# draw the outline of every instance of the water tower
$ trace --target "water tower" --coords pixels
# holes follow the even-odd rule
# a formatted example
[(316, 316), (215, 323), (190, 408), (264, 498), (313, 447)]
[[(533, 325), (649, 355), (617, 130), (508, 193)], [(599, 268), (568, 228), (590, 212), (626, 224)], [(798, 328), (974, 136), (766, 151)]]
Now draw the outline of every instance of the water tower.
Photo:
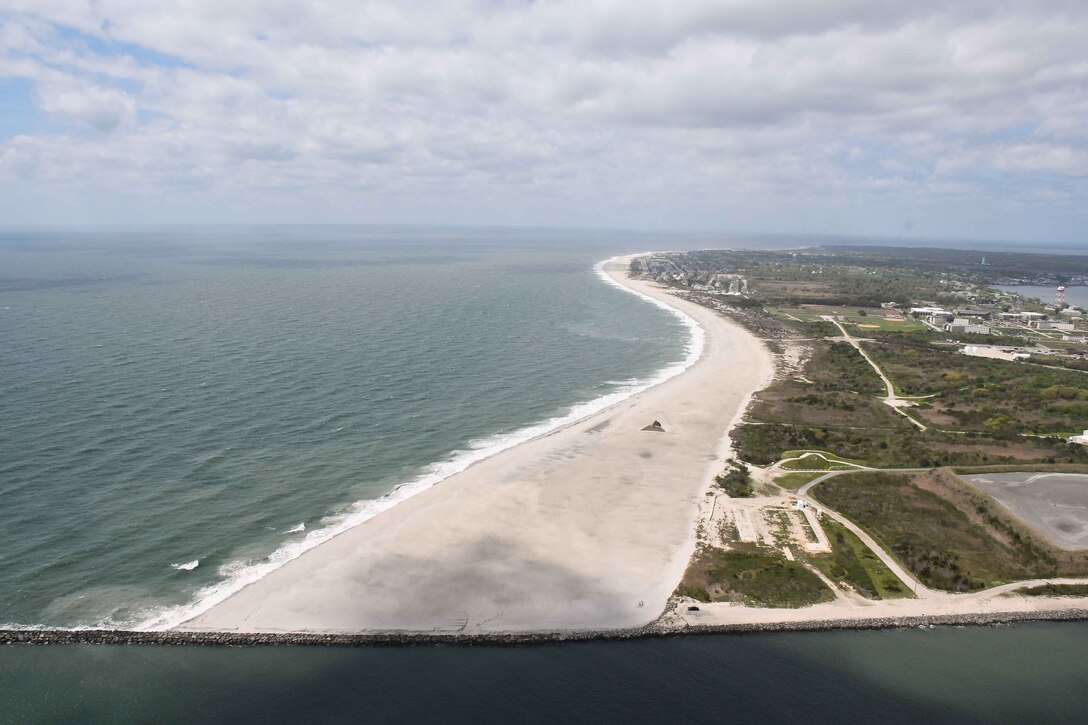
[(1055, 303), (1055, 307), (1058, 308), (1065, 306), (1065, 295), (1066, 287), (1063, 285), (1059, 285), (1056, 292)]

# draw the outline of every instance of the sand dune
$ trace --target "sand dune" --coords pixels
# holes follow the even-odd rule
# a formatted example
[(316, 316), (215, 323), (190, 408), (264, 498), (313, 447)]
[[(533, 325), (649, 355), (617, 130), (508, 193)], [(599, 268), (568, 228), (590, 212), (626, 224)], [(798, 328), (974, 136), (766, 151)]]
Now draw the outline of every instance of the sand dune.
[[(734, 323), (701, 306), (681, 300), (656, 285), (626, 278), (627, 259), (616, 259), (605, 267), (612, 279), (683, 310), (705, 330), (706, 344), (702, 357), (684, 373), (582, 421), (496, 455), (311, 550), (185, 624), (182, 628), (264, 632), (293, 631), (410, 631), (472, 632), (589, 629), (638, 626), (657, 618), (680, 578), (693, 549), (698, 503), (727, 449), (726, 429), (740, 414), (752, 392), (768, 383), (773, 367), (769, 354), (758, 340)], [(662, 424), (663, 432), (642, 430), (655, 420)]]

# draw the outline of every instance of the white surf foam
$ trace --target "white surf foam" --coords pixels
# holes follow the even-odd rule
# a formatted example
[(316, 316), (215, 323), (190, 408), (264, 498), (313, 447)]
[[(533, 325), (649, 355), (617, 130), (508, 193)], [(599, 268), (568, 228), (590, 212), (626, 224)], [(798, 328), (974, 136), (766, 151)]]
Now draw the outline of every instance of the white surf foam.
[(182, 563), (176, 563), (170, 565), (174, 570), (189, 571), (196, 569), (199, 565), (199, 560), (193, 560), (188, 562)]
[(481, 461), (523, 443), (585, 419), (607, 408), (683, 373), (701, 357), (705, 346), (705, 332), (694, 318), (664, 302), (615, 281), (603, 269), (615, 257), (595, 265), (595, 272), (602, 281), (667, 311), (679, 319), (689, 333), (684, 358), (661, 369), (649, 378), (626, 381), (614, 391), (593, 400), (576, 404), (566, 413), (516, 431), (472, 442), (470, 450), (455, 451), (445, 460), (433, 464), (414, 480), (401, 484), (389, 493), (377, 499), (354, 502), (346, 513), (330, 518), (325, 526), (308, 532), (305, 537), (282, 545), (262, 561), (231, 562), (220, 568), (221, 581), (198, 590), (190, 604), (159, 609), (150, 613), (146, 619), (135, 627), (139, 630), (159, 630), (173, 628), (207, 611), (230, 596), (308, 551)]
[(306, 530), (306, 526), (304, 522), (298, 524), (295, 526), (288, 529), (286, 533), (297, 533), (302, 532)]

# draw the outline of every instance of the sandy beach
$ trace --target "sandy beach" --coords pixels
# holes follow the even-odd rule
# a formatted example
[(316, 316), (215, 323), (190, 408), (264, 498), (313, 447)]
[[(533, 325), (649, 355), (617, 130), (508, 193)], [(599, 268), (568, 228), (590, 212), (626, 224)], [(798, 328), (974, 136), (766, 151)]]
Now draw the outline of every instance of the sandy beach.
[[(586, 419), (491, 457), (306, 553), (183, 625), (183, 629), (252, 632), (358, 632), (395, 630), (468, 634), (472, 633), (636, 627), (657, 619), (680, 579), (694, 548), (699, 503), (728, 450), (727, 429), (738, 419), (753, 392), (770, 382), (774, 362), (760, 341), (739, 326), (707, 308), (682, 300), (655, 284), (626, 278), (628, 257), (608, 262), (604, 271), (617, 282), (662, 301), (695, 319), (705, 332), (704, 355), (685, 372)], [(663, 432), (642, 430), (655, 420), (662, 424)]]

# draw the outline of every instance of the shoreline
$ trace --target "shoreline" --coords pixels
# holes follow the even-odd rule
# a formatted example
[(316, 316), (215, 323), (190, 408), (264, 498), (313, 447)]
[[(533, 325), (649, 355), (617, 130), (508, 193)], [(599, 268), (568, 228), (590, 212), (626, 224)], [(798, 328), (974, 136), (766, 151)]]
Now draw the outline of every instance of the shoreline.
[[(642, 627), (657, 619), (682, 576), (694, 549), (699, 504), (728, 450), (728, 428), (742, 415), (752, 394), (772, 379), (774, 366), (764, 344), (734, 322), (652, 283), (627, 277), (627, 256), (597, 266), (613, 283), (695, 322), (688, 327), (703, 330), (705, 349), (690, 365), (599, 411), (486, 458), (311, 549), (180, 625), (183, 630), (250, 632), (355, 632), (406, 631), (460, 634), (585, 630)], [(646, 424), (662, 420), (665, 432), (644, 432)], [(697, 344), (689, 344), (688, 353), (699, 352)]]
[(592, 630), (506, 632), (471, 634), (437, 634), (415, 631), (382, 631), (350, 633), (296, 632), (235, 632), (174, 629), (157, 631), (83, 629), (65, 630), (0, 629), (0, 645), (48, 646), (92, 645), (252, 647), (261, 646), (399, 647), (430, 646), (473, 647), (510, 647), (539, 646), (578, 642), (598, 642), (680, 638), (694, 636), (765, 634), (787, 632), (872, 631), (921, 628), (1007, 626), (1031, 623), (1088, 621), (1088, 609), (1056, 609), (1049, 610), (855, 619), (829, 619), (697, 625), (682, 628), (660, 627), (656, 623), (637, 628)]
[(160, 631), (181, 626), (309, 551), (387, 511), (483, 461), (535, 440), (561, 431), (624, 402), (683, 373), (699, 360), (705, 344), (705, 331), (695, 320), (676, 307), (620, 281), (605, 269), (606, 265), (620, 264), (649, 252), (629, 255), (620, 255), (598, 262), (592, 268), (597, 277), (606, 284), (650, 303), (670, 313), (689, 331), (689, 337), (682, 349), (685, 358), (666, 365), (643, 378), (635, 378), (615, 390), (593, 399), (573, 403), (562, 414), (528, 424), (511, 432), (485, 437), (475, 446), (459, 451), (424, 467), (418, 476), (400, 484), (376, 499), (353, 502), (357, 510), (342, 515), (340, 519), (308, 532), (302, 539), (283, 543), (263, 560), (238, 566), (238, 572), (229, 578), (200, 588), (191, 602), (152, 609), (139, 623), (130, 625), (134, 631)]
[[(503, 627), (501, 617), (466, 619), (460, 625), (347, 627), (325, 626), (296, 627), (249, 625), (250, 615), (237, 609), (226, 614), (238, 618), (233, 622), (204, 621), (204, 611), (170, 628), (101, 629), (0, 626), (0, 644), (71, 644), (75, 643), (248, 646), (279, 645), (386, 646), (430, 644), (473, 646), (514, 646), (575, 641), (602, 641), (718, 634), (800, 631), (861, 630), (948, 626), (987, 626), (1034, 621), (1088, 621), (1088, 599), (1069, 597), (1024, 597), (1005, 590), (1011, 585), (960, 596), (942, 593), (922, 598), (858, 601), (858, 596), (790, 610), (723, 603), (698, 603), (698, 611), (686, 611), (691, 602), (671, 596), (698, 544), (697, 525), (703, 524), (701, 505), (710, 494), (713, 477), (731, 451), (729, 434), (744, 414), (754, 394), (769, 381), (776, 368), (761, 342), (726, 316), (673, 295), (668, 288), (626, 276), (627, 261), (640, 255), (608, 259), (593, 268), (601, 280), (668, 310), (693, 331), (685, 348), (686, 358), (660, 369), (652, 378), (636, 381), (640, 388), (598, 410), (582, 415), (472, 463), (447, 478), (456, 482), (494, 458), (515, 456), (537, 442), (558, 440), (551, 453), (577, 440), (589, 441), (619, 408), (637, 403), (639, 398), (664, 386), (683, 382), (684, 374), (701, 363), (721, 340), (721, 330), (739, 331), (756, 343), (771, 364), (758, 384), (734, 402), (733, 414), (718, 440), (706, 439), (703, 444), (714, 444), (714, 455), (708, 457), (700, 489), (690, 489), (694, 509), (683, 541), (673, 536), (671, 562), (658, 561), (657, 583), (672, 581), (655, 618), (647, 606), (640, 621), (619, 623), (606, 617), (588, 625), (566, 619), (550, 626)], [(333, 535), (299, 556), (305, 556), (367, 524), (363, 522)], [(602, 483), (614, 486), (616, 478), (625, 474), (623, 464), (604, 472)], [(644, 534), (657, 523), (642, 510), (639, 522)], [(327, 579), (320, 594), (344, 597)], [(399, 508), (390, 507), (381, 512), (383, 523), (396, 518)], [(210, 606), (208, 612), (230, 602), (237, 592)], [(540, 463), (530, 455), (518, 464), (522, 468)], [(411, 499), (436, 488), (445, 478), (412, 495)], [(487, 477), (473, 482), (470, 475), (465, 485), (488, 485)], [(647, 442), (658, 437), (658, 433), (640, 434)], [(272, 589), (272, 596), (282, 595), (284, 584)], [(573, 405), (571, 412), (601, 399)], [(261, 584), (262, 577), (239, 591)], [(641, 586), (646, 587), (648, 578), (644, 573)], [(530, 429), (558, 420), (553, 418)], [(535, 582), (538, 591), (546, 582)], [(536, 564), (533, 558), (520, 564)]]

